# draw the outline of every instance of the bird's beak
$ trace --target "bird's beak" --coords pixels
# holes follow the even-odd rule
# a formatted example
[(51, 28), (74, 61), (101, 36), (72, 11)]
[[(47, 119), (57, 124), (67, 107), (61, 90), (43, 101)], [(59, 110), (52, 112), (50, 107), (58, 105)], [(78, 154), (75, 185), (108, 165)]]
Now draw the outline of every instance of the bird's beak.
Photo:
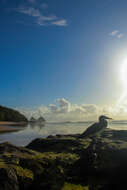
[(106, 117), (106, 119), (114, 120), (112, 118)]

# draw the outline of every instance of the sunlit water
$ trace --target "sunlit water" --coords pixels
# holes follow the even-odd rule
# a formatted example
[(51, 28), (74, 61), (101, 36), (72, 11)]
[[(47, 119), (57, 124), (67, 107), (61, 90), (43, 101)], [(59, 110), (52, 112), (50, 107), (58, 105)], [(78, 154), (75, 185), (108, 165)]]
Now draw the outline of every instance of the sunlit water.
[[(74, 134), (81, 133), (87, 129), (93, 122), (86, 122), (82, 123), (78, 122), (80, 123), (47, 123), (44, 125), (28, 125), (28, 126), (21, 129), (20, 131), (16, 132), (8, 133), (4, 134), (0, 134), (0, 143), (8, 141), (16, 145), (23, 146), (25, 146), (33, 140), (33, 139), (42, 137), (44, 138), (50, 135), (63, 134)], [(109, 128), (117, 130), (127, 130), (127, 122), (116, 122), (112, 123), (109, 123)]]

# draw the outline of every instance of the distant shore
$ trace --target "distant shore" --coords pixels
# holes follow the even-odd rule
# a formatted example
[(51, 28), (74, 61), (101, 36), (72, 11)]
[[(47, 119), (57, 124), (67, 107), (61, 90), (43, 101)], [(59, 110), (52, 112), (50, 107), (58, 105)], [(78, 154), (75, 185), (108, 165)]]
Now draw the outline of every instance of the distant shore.
[(27, 125), (27, 122), (10, 122), (0, 121), (0, 133), (13, 132), (15, 132), (21, 130), (20, 128), (18, 129), (17, 127), (22, 127), (23, 125), (23, 127)]
[(0, 121), (0, 126), (25, 126), (29, 123), (25, 122), (18, 122), (4, 121)]

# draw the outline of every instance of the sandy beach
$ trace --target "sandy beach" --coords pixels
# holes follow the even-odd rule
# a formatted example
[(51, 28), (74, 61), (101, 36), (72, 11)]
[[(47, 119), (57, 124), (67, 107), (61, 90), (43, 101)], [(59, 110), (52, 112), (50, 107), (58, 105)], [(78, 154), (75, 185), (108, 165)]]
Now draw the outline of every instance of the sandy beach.
[(0, 121), (0, 133), (13, 132), (21, 130), (19, 127), (19, 129), (16, 127), (20, 126), (18, 127), (23, 126), (24, 126), (28, 123), (22, 122), (6, 122), (2, 121), (1, 123)]
[(0, 133), (13, 132), (14, 132), (21, 130), (19, 129), (15, 128), (17, 129), (7, 127), (5, 126), (0, 126)]
[(23, 126), (27, 125), (27, 122), (14, 122), (4, 121), (0, 121), (0, 126)]

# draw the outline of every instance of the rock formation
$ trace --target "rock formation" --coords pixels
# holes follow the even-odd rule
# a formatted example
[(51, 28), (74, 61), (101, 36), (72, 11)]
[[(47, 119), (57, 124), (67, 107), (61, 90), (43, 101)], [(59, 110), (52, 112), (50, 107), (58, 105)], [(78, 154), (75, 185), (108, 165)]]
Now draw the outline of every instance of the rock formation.
[(36, 119), (33, 117), (31, 117), (29, 121), (29, 122), (35, 124), (33, 123), (38, 124), (40, 124), (45, 122), (46, 120), (42, 117), (38, 117), (40, 118)]
[(80, 135), (62, 135), (50, 136), (46, 139), (42, 138), (33, 140), (27, 147), (18, 147), (13, 145), (9, 143), (4, 143), (0, 144), (0, 186), (0, 190), (29, 190), (31, 189), (44, 190), (98, 190), (125, 189), (127, 182), (127, 131), (121, 131), (105, 130), (101, 135), (96, 138), (80, 138), (79, 139)]
[(0, 107), (0, 121), (5, 121), (20, 122), (27, 122), (27, 118), (22, 114), (19, 112), (13, 109), (8, 108), (1, 106)]
[(31, 117), (29, 121), (30, 122), (36, 122), (36, 119), (33, 117)]
[(45, 122), (45, 120), (42, 116), (38, 118), (37, 121), (37, 122), (42, 123), (40, 122)]

